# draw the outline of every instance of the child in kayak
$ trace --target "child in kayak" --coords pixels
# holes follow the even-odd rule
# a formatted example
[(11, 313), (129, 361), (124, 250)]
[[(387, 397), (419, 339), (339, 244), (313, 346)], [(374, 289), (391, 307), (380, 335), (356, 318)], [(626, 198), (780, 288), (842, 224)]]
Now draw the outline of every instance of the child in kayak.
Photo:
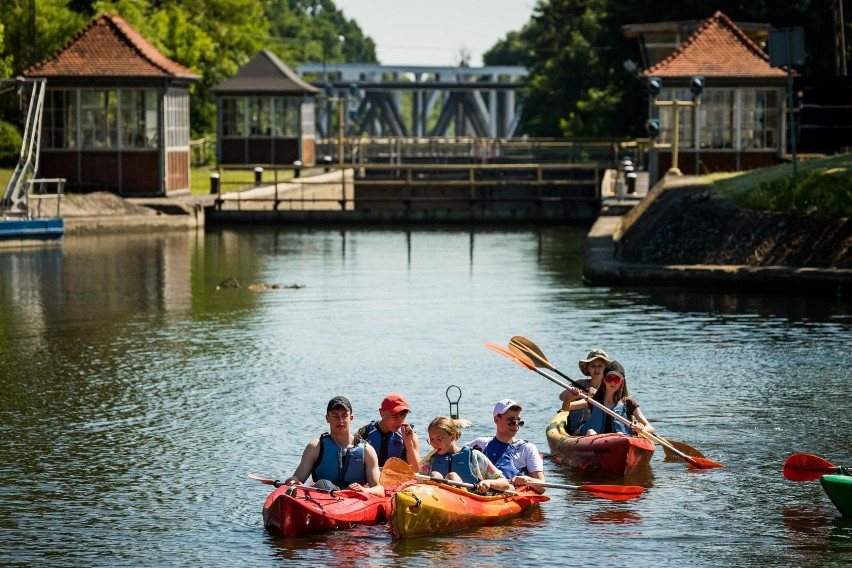
[[(570, 403), (569, 410), (583, 409), (591, 406), (590, 417), (580, 429), (580, 435), (591, 435), (603, 433), (621, 433), (629, 435), (635, 435), (640, 432), (653, 433), (654, 429), (639, 408), (638, 404), (628, 393), (624, 368), (618, 361), (612, 361), (604, 368), (604, 388), (597, 391), (593, 399), (634, 424), (629, 426), (582, 399)], [(580, 391), (575, 387), (567, 389), (572, 396), (578, 396)]]
[(531, 480), (545, 482), (541, 455), (534, 444), (516, 437), (524, 423), (521, 419), (522, 406), (511, 399), (504, 399), (496, 403), (493, 414), (496, 430), (495, 436), (480, 437), (465, 445), (481, 450), (515, 487), (526, 486), (540, 494), (544, 493), (545, 487), (528, 484)]
[[(326, 489), (345, 488), (384, 496), (384, 488), (379, 482), (380, 473), (376, 451), (368, 444), (358, 443), (350, 433), (351, 424), (354, 417), (351, 404), (346, 397), (337, 396), (328, 401), (326, 418), (331, 430), (310, 441), (303, 451), (302, 458), (293, 475), (283, 482), (288, 485), (304, 483), (310, 475), (317, 486), (321, 485)], [(319, 483), (324, 480), (330, 482), (331, 488), (328, 483)]]
[[(587, 395), (592, 397), (603, 384), (604, 369), (610, 360), (606, 352), (598, 348), (593, 348), (588, 354), (586, 359), (580, 360), (578, 364), (580, 371), (589, 378), (576, 381), (588, 390)], [(572, 435), (579, 435), (579, 429), (590, 416), (590, 408), (569, 411), (568, 432)], [(559, 397), (563, 402), (562, 411), (568, 410), (570, 403), (579, 398), (570, 394), (570, 390), (564, 390)]]
[(512, 486), (504, 475), (484, 454), (467, 446), (461, 448), (456, 443), (460, 436), (460, 428), (452, 418), (440, 416), (432, 421), (428, 427), (429, 443), (436, 451), (420, 465), (420, 472), (438, 479), (442, 478), (474, 484), (476, 492), (484, 494), (490, 491), (506, 491)]
[(415, 469), (419, 467), (419, 441), (412, 424), (408, 423), (406, 419), (410, 411), (409, 405), (404, 397), (399, 394), (389, 394), (382, 402), (379, 411), (380, 421), (372, 421), (357, 431), (357, 437), (371, 445), (378, 455), (379, 467), (383, 467), (388, 458), (395, 457), (402, 459)]

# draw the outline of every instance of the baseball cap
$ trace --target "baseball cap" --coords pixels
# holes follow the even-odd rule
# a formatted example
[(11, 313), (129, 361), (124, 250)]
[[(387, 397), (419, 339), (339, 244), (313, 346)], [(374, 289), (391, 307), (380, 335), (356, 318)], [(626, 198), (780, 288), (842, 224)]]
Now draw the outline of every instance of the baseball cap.
[(609, 375), (615, 375), (619, 376), (623, 379), (626, 379), (624, 367), (617, 361), (613, 360), (605, 367), (603, 375), (605, 377)]
[(394, 393), (385, 397), (381, 405), (380, 410), (394, 413), (398, 413), (402, 411), (410, 411), (407, 401), (402, 395)]
[(511, 399), (504, 399), (497, 402), (494, 408), (493, 415), (495, 417), (504, 413), (514, 407), (519, 410), (523, 410), (522, 409), (521, 405)]
[(328, 403), (327, 408), (327, 412), (331, 412), (334, 408), (340, 406), (345, 408), (348, 412), (352, 413), (352, 407), (350, 401), (346, 397), (342, 396), (334, 396)]

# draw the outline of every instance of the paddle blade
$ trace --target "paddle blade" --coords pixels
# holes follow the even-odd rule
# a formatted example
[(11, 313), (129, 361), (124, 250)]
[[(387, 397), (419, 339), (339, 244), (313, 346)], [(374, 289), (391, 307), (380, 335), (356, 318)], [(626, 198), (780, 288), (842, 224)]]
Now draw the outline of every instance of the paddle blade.
[(531, 341), (521, 336), (513, 336), (509, 343), (509, 351), (517, 355), (525, 357), (531, 361), (537, 367), (544, 367), (554, 371), (553, 365), (547, 359), (543, 352)]
[(536, 368), (534, 364), (529, 359), (529, 358), (522, 354), (517, 354), (512, 352), (493, 342), (485, 342), (486, 347), (504, 356), (520, 365), (532, 370)]
[[(707, 457), (697, 449), (684, 442), (680, 441), (665, 439), (658, 436), (660, 439), (664, 440), (669, 444), (681, 452), (691, 457), (702, 458)], [(677, 454), (673, 452), (667, 447), (663, 446), (665, 457), (667, 461), (683, 461), (683, 458)]]
[(640, 496), (645, 489), (640, 486), (601, 485), (593, 485), (587, 484), (578, 486), (579, 490), (585, 491), (597, 497), (611, 500), (622, 501), (631, 499)]
[(727, 467), (722, 464), (705, 458), (688, 457), (685, 458), (690, 469), (703, 469), (722, 468)]
[(259, 482), (270, 485), (274, 485), (275, 481), (275, 480), (264, 478), (252, 473), (247, 473), (246, 475), (250, 478)]
[(408, 481), (416, 479), (415, 475), (408, 464), (402, 459), (392, 457), (387, 460), (382, 468), (379, 483), (385, 487), (394, 487)]
[(783, 468), (783, 474), (786, 479), (793, 481), (810, 481), (818, 479), (824, 475), (836, 473), (837, 467), (821, 457), (809, 454), (793, 454), (786, 461)]

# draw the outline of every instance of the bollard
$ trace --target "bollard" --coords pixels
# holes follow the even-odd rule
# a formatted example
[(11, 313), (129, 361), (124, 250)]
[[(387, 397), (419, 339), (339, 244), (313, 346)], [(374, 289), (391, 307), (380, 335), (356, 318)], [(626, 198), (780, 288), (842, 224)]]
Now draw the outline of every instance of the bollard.
[(325, 155), (322, 159), (323, 162), (325, 167), (324, 171), (328, 173), (331, 169), (330, 166), (332, 162), (332, 157), (329, 155)]
[(218, 195), (220, 191), (220, 175), (217, 173), (210, 173), (210, 195)]
[(262, 183), (263, 167), (258, 166), (254, 168), (254, 181), (255, 185), (261, 185)]
[(301, 173), (301, 169), (303, 164), (301, 160), (297, 160), (293, 162), (293, 166), (295, 166), (294, 171), (294, 178), (299, 178)]
[(638, 174), (632, 171), (627, 173), (626, 176), (627, 193), (631, 195), (636, 194), (636, 186)]

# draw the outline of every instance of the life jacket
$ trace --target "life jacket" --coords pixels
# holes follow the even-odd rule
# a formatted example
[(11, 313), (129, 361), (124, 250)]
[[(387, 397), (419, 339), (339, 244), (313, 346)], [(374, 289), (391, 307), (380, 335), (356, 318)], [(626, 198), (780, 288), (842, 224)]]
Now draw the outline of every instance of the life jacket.
[(458, 453), (443, 455), (435, 454), (430, 459), (431, 467), (431, 471), (440, 473), (445, 479), (450, 472), (458, 474), (463, 482), (475, 484), (481, 480), (473, 474), (471, 463), (473, 448), (465, 446)]
[[(598, 434), (607, 433), (622, 433), (630, 435), (636, 435), (635, 431), (622, 422), (612, 417), (594, 405), (591, 409), (591, 415), (582, 427), (580, 431), (581, 435), (585, 435), (591, 429), (595, 430)], [(626, 410), (624, 400), (620, 400), (612, 410), (617, 414), (629, 420), (631, 419)]]
[(484, 453), (489, 459), (503, 474), (507, 479), (511, 479), (518, 475), (528, 475), (527, 468), (524, 466), (518, 469), (515, 464), (515, 458), (517, 454), (516, 448), (523, 446), (526, 442), (525, 440), (517, 440), (510, 444), (499, 441), (495, 436), (488, 443), (485, 448)]
[(406, 450), (402, 436), (398, 431), (387, 433), (382, 432), (376, 421), (372, 421), (367, 425), (358, 430), (358, 434), (359, 438), (369, 443), (377, 453), (379, 466), (383, 467), (388, 458), (393, 457), (406, 461)]
[(362, 442), (351, 448), (341, 448), (333, 441), (329, 433), (325, 433), (320, 436), (318, 457), (311, 472), (312, 478), (315, 482), (321, 479), (329, 480), (339, 487), (344, 488), (353, 483), (365, 485), (367, 481), (365, 461), (365, 447)]

